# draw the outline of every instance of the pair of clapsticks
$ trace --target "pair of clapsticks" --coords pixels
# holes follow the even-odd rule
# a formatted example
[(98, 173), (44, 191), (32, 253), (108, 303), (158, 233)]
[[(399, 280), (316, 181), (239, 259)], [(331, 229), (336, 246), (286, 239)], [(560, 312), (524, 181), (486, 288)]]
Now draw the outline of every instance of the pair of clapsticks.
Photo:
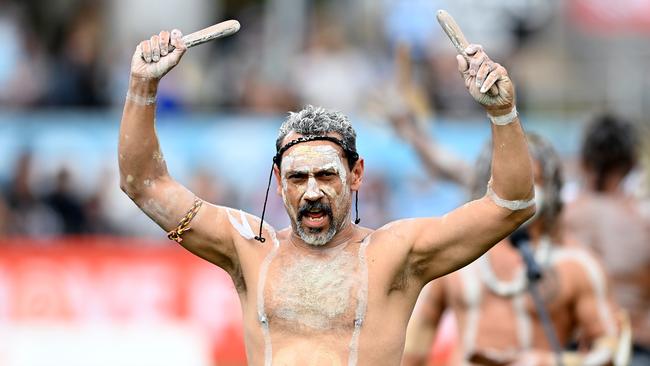
[[(188, 48), (196, 46), (212, 40), (228, 36), (237, 32), (240, 28), (240, 23), (235, 20), (227, 20), (192, 33), (182, 37), (182, 40)], [(444, 31), (447, 35), (458, 52), (460, 54), (467, 58), (465, 51), (469, 44), (467, 41), (460, 28), (450, 14), (443, 10), (438, 10), (437, 15), (437, 19)]]

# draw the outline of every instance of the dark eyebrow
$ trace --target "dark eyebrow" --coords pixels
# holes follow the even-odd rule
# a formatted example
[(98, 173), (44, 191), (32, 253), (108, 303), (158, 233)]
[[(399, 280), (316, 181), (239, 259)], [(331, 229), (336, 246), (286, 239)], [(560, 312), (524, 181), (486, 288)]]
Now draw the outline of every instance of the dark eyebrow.
[(302, 177), (307, 175), (309, 174), (305, 171), (297, 170), (290, 170), (285, 173), (286, 178), (287, 177)]
[(337, 169), (334, 167), (330, 167), (328, 168), (319, 170), (315, 173), (318, 174), (316, 175), (326, 173), (337, 174), (339, 173)]

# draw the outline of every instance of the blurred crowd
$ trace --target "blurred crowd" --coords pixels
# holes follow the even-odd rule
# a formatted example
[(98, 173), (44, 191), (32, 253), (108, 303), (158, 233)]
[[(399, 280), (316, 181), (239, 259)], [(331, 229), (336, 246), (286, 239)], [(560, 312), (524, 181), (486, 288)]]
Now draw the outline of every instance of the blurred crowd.
[[(490, 1), (404, 0), (360, 1), (274, 0), (168, 1), (161, 5), (155, 0), (126, 1), (78, 0), (33, 1), (1, 0), (0, 5), (0, 40), (5, 48), (0, 58), (0, 105), (11, 108), (58, 107), (101, 107), (122, 105), (126, 88), (130, 57), (138, 42), (163, 29), (178, 28), (188, 33), (226, 19), (238, 19), (243, 27), (237, 35), (195, 48), (163, 84), (159, 101), (161, 108), (173, 110), (195, 108), (232, 111), (283, 113), (309, 102), (349, 113), (369, 113), (369, 95), (385, 84), (391, 72), (394, 50), (400, 44), (407, 43), (412, 48), (415, 70), (428, 98), (440, 112), (475, 110), (456, 80), (454, 52), (435, 21), (435, 9), (446, 8), (462, 25), (469, 40), (484, 45), (493, 57), (505, 64), (518, 79), (520, 104), (547, 110), (574, 110), (590, 103), (625, 104), (619, 106), (640, 116), (648, 96), (639, 94), (630, 99), (612, 92), (613, 88), (633, 95), (649, 82), (647, 72), (640, 77), (614, 69), (643, 65), (642, 61), (632, 56), (648, 57), (643, 45), (648, 43), (642, 32), (623, 32), (615, 37), (580, 27), (581, 14), (570, 11), (570, 4), (589, 0), (555, 1)], [(627, 53), (618, 57), (603, 50), (602, 41)], [(584, 88), (586, 81), (598, 88)]]
[[(192, 49), (178, 68), (162, 81), (158, 96), (159, 113), (208, 111), (256, 115), (282, 115), (308, 103), (342, 111), (350, 115), (388, 120), (392, 111), (401, 108), (396, 93), (417, 101), (415, 111), (422, 120), (432, 120), (439, 116), (463, 119), (476, 117), (479, 111), (458, 80), (453, 49), (435, 21), (435, 10), (442, 7), (455, 16), (470, 40), (484, 45), (491, 57), (506, 65), (518, 84), (518, 108), (527, 115), (581, 116), (607, 110), (632, 118), (645, 134), (650, 94), (641, 92), (650, 88), (650, 73), (632, 73), (648, 59), (648, 28), (609, 28), (606, 35), (588, 19), (599, 7), (588, 10), (589, 1), (483, 1), (365, 0), (358, 1), (276, 0), (168, 1), (162, 4), (156, 1), (0, 0), (0, 107), (23, 113), (36, 110), (73, 109), (113, 110), (122, 106), (129, 75), (129, 61), (136, 44), (161, 30), (176, 27), (187, 33), (226, 19), (238, 19), (243, 26), (239, 34)], [(29, 172), (43, 168), (35, 165), (28, 149), (13, 163), (10, 175), (2, 177), (3, 191), (0, 203), (0, 232), (33, 235), (49, 233), (120, 233), (119, 225), (108, 219), (111, 210), (101, 203), (110, 197), (101, 183), (94, 192), (81, 192), (70, 183), (72, 171), (63, 166), (35, 184)], [(238, 195), (202, 172), (195, 172), (196, 186), (230, 198)], [(376, 191), (387, 191), (387, 183), (377, 178)], [(619, 7), (633, 13), (633, 2), (623, 1)], [(378, 216), (377, 223), (391, 215)], [(609, 27), (606, 18), (600, 27)]]

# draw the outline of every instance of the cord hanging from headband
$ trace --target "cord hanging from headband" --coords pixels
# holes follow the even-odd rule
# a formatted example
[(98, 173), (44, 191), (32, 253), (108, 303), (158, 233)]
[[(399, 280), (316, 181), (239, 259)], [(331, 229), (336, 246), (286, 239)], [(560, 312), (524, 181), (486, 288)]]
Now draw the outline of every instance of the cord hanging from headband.
[[(265, 212), (268, 200), (268, 196), (272, 179), (273, 171), (273, 166), (276, 165), (280, 168), (283, 154), (290, 148), (300, 143), (320, 140), (333, 142), (342, 148), (346, 155), (351, 170), (359, 158), (358, 153), (347, 146), (345, 142), (335, 137), (329, 136), (322, 136), (315, 135), (311, 136), (300, 137), (289, 142), (279, 149), (273, 158), (273, 162), (269, 176), (260, 224), (259, 231), (259, 235), (253, 238), (261, 243), (265, 243), (265, 239), (263, 236), (263, 228)], [(355, 206), (355, 213), (356, 217), (354, 223), (357, 224), (361, 221), (359, 217), (358, 208), (358, 190), (356, 191)]]
[(359, 224), (361, 220), (359, 216), (359, 208), (358, 210), (359, 202), (359, 192), (357, 189), (355, 199), (355, 218), (354, 222), (355, 224)]

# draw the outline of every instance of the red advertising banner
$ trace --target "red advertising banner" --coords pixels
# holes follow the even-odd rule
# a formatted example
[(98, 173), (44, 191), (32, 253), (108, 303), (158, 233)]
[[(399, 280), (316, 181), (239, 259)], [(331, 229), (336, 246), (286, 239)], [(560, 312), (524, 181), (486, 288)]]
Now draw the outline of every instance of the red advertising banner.
[[(39, 366), (52, 365), (81, 366), (151, 366), (182, 365), (187, 366), (246, 365), (240, 304), (234, 286), (226, 273), (217, 267), (195, 256), (173, 242), (149, 242), (138, 239), (108, 238), (69, 238), (50, 240), (35, 240), (25, 239), (0, 240), (0, 366)], [(448, 313), (442, 322), (429, 365), (440, 365), (452, 362), (457, 337), (454, 318)]]
[(114, 238), (91, 238), (93, 239), (29, 240), (15, 240), (0, 242), (0, 329), (28, 324), (62, 324), (75, 329), (93, 327), (138, 325), (138, 329), (156, 328), (163, 324), (181, 324), (199, 332), (200, 336), (208, 339), (213, 364), (226, 365), (246, 365), (241, 324), (241, 310), (238, 297), (229, 276), (217, 267), (193, 255), (171, 242), (156, 243)]

